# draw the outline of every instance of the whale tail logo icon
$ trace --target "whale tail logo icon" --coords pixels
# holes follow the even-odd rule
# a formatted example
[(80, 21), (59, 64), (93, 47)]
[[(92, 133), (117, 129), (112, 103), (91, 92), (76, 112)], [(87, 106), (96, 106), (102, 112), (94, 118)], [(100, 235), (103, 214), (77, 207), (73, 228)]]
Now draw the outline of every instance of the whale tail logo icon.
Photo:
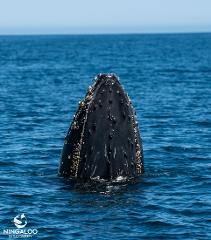
[(27, 224), (27, 219), (24, 213), (23, 213), (21, 214), (20, 214), (15, 217), (14, 217), (13, 221), (16, 227), (19, 228), (24, 228)]

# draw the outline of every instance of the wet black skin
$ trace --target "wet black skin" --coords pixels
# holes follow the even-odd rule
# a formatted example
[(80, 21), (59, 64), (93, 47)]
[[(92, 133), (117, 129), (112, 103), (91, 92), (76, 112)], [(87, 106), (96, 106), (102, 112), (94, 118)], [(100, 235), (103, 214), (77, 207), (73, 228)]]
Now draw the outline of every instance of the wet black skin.
[(79, 107), (75, 115), (72, 123), (65, 138), (59, 169), (59, 174), (65, 177), (87, 181), (99, 179), (114, 180), (119, 177), (133, 178), (138, 176), (144, 171), (143, 164), (143, 150), (138, 127), (133, 107), (128, 96), (122, 87), (116, 75), (112, 74), (101, 74), (96, 77), (96, 81), (88, 91), (84, 100), (79, 103)]

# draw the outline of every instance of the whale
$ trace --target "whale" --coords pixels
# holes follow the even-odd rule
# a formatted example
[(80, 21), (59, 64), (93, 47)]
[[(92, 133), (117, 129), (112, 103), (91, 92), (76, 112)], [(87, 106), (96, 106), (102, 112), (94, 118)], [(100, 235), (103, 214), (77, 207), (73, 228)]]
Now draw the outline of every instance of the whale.
[(94, 79), (94, 83), (89, 87), (84, 99), (79, 102), (78, 108), (75, 114), (65, 137), (59, 165), (59, 175), (74, 180), (79, 180), (83, 181), (98, 180), (112, 181), (116, 179), (133, 179), (141, 175), (144, 171), (144, 166), (143, 147), (135, 110), (129, 97), (121, 84), (117, 75), (113, 74), (99, 74)]

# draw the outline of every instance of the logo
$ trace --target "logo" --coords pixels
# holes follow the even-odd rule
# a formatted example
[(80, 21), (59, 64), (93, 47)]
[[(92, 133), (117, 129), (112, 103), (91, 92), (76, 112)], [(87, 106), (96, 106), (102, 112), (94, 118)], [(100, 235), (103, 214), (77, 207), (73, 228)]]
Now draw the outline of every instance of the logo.
[(15, 216), (13, 220), (16, 227), (19, 228), (24, 228), (27, 224), (27, 220), (24, 213), (21, 213), (23, 214), (17, 215), (16, 218)]
[(24, 213), (20, 213), (22, 214), (18, 214), (16, 217), (15, 216), (11, 222), (13, 222), (15, 224), (16, 228), (14, 229), (12, 228), (4, 229), (2, 233), (0, 234), (5, 235), (6, 235), (10, 238), (30, 238), (36, 235), (37, 235), (38, 231), (36, 228), (25, 228), (28, 222), (25, 214)]

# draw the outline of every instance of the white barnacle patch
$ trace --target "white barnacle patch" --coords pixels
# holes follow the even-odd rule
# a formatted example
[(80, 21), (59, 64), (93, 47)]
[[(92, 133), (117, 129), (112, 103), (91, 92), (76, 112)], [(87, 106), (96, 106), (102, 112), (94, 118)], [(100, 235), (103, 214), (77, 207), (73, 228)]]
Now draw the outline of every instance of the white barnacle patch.
[(141, 173), (142, 172), (141, 157), (141, 150), (140, 146), (137, 141), (136, 139), (136, 162), (135, 160), (136, 165), (136, 169), (138, 173)]
[(89, 86), (88, 89), (88, 93), (91, 94), (92, 92), (92, 86)]
[(78, 173), (81, 156), (82, 145), (83, 146), (85, 144), (84, 139), (84, 135), (85, 127), (88, 115), (88, 113), (91, 101), (93, 98), (94, 93), (93, 89), (94, 88), (90, 86), (87, 94), (84, 101), (84, 106), (86, 106), (86, 112), (84, 118), (82, 129), (79, 142), (78, 142), (76, 146), (74, 146), (73, 155), (72, 157), (73, 161), (72, 167), (72, 171), (75, 177), (78, 177)]
[(79, 107), (84, 108), (85, 106), (85, 102), (83, 101), (79, 101)]
[(72, 128), (73, 130), (78, 129), (77, 122), (75, 120), (72, 125)]
[(136, 153), (136, 158), (139, 159), (140, 157), (140, 153), (139, 149)]
[(74, 176), (77, 177), (77, 171), (80, 160), (80, 143), (77, 143), (77, 144), (72, 147), (74, 147), (72, 156), (72, 160), (71, 171)]
[(92, 100), (92, 95), (87, 95), (86, 98), (87, 102), (88, 101)]
[[(143, 166), (141, 152), (141, 147), (138, 140), (138, 127), (136, 119), (135, 114), (133, 114), (131, 120), (132, 118), (134, 132), (135, 138), (135, 145), (136, 155), (135, 160), (136, 170), (138, 174), (141, 174), (142, 172), (142, 168)], [(133, 111), (134, 113), (134, 110)]]

